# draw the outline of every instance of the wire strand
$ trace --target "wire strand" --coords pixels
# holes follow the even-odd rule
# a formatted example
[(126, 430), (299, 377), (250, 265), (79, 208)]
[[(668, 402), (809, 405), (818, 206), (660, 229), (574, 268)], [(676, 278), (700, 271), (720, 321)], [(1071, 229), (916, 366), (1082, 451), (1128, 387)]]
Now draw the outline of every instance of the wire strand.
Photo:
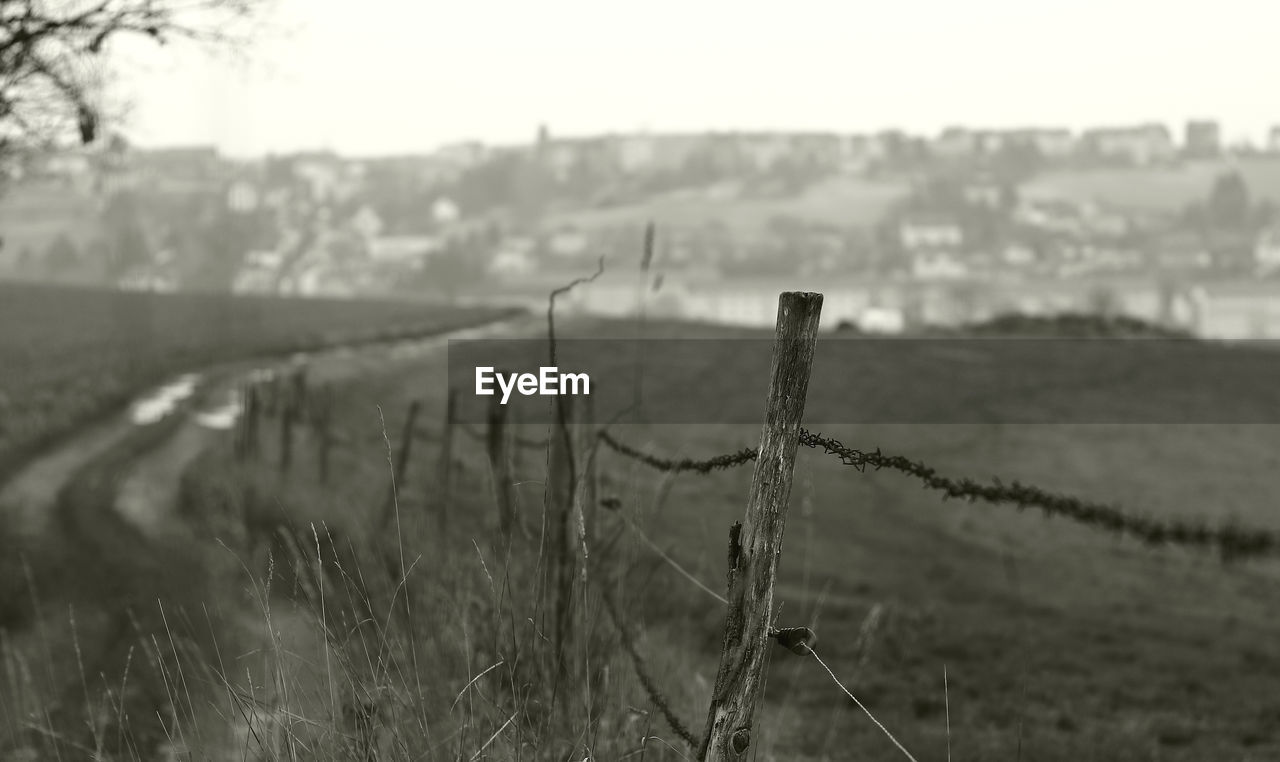
[(827, 673), (831, 679), (872, 721), (911, 762), (918, 762), (915, 758), (892, 734), (852, 693), (838, 678), (812, 647), (808, 647), (808, 651)]

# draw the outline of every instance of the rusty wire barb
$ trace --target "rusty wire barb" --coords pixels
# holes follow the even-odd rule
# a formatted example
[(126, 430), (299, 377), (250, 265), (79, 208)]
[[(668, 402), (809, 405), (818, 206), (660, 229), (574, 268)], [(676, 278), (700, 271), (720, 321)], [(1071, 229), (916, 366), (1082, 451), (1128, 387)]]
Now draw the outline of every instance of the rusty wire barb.
[(646, 661), (637, 648), (631, 633), (617, 612), (616, 605), (608, 591), (603, 591), (601, 596), (606, 612), (617, 630), (624, 649), (630, 657), (638, 679), (654, 705), (658, 708), (671, 730), (687, 743), (690, 748), (697, 749), (700, 741), (674, 711), (667, 697), (658, 687), (651, 674)]
[(753, 448), (745, 448), (736, 453), (717, 456), (707, 460), (698, 461), (687, 458), (681, 459), (665, 459), (642, 451), (622, 443), (605, 430), (600, 430), (598, 438), (616, 452), (646, 464), (657, 470), (670, 472), (691, 471), (704, 474), (717, 470), (733, 468), (755, 460), (757, 456), (757, 450)]
[[(1009, 505), (1021, 510), (1038, 507), (1045, 515), (1062, 517), (1090, 527), (1133, 537), (1153, 546), (1173, 545), (1217, 550), (1225, 561), (1280, 554), (1280, 532), (1231, 524), (1211, 529), (1205, 522), (1166, 520), (1128, 513), (1114, 505), (1055, 493), (1016, 481), (1005, 483), (995, 477), (987, 484), (966, 477), (958, 479), (941, 475), (935, 468), (903, 456), (858, 450), (833, 439), (802, 429), (799, 436), (799, 444), (839, 458), (841, 463), (862, 471), (888, 469), (919, 479), (927, 489), (943, 493), (944, 498)], [(703, 474), (739, 466), (756, 459), (758, 453), (753, 447), (703, 460), (662, 458), (621, 443), (604, 430), (598, 437), (614, 451), (661, 471), (693, 472)]]

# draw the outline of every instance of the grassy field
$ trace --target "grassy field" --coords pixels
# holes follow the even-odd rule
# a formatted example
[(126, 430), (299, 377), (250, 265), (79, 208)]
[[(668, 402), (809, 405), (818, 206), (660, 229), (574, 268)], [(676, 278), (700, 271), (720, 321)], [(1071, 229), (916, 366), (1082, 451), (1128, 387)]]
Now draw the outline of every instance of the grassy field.
[(256, 356), (312, 349), (339, 342), (422, 334), (478, 322), (496, 314), (495, 310), (436, 304), (189, 295), (162, 295), (0, 283), (0, 477), (53, 438), (76, 429), (97, 414), (118, 408), (142, 388), (162, 381), (167, 375), (215, 363)]
[(797, 196), (777, 199), (742, 198), (731, 192), (721, 197), (708, 190), (686, 191), (659, 195), (642, 202), (615, 207), (561, 213), (552, 217), (549, 223), (579, 226), (586, 229), (631, 225), (643, 225), (653, 220), (661, 227), (697, 227), (719, 222), (741, 235), (758, 235), (773, 217), (784, 216), (846, 228), (869, 227), (878, 222), (893, 203), (907, 193), (905, 182), (871, 181), (847, 177), (836, 177), (819, 182)]
[[(441, 499), (436, 469), (446, 382), (438, 359), (391, 373), (375, 373), (337, 385), (335, 415), (341, 435), (329, 484), (318, 484), (310, 435), (302, 433), (293, 472), (281, 475), (271, 436), (257, 461), (237, 462), (226, 450), (210, 451), (186, 474), (182, 511), (201, 536), (219, 538), (232, 562), (219, 562), (245, 592), (218, 620), (270, 624), (261, 646), (221, 659), (180, 705), (242, 707), (241, 692), (285, 711), (284, 741), (316, 759), (347, 759), (373, 745), (387, 758), (598, 759), (689, 758), (639, 682), (603, 606), (603, 593), (617, 594), (636, 647), (674, 714), (700, 736), (721, 644), (726, 530), (743, 513), (751, 466), (707, 475), (664, 475), (608, 451), (600, 453), (601, 500), (617, 510), (599, 510), (577, 647), (594, 677), (585, 693), (554, 693), (536, 589), (545, 454), (535, 447), (523, 450), (515, 465), (516, 495), (528, 533), (506, 549), (497, 541), (491, 487), (480, 441), (458, 433), (451, 500)], [(895, 472), (862, 473), (802, 447), (776, 597), (778, 626), (809, 625), (820, 635), (816, 650), (857, 697), (920, 760), (1267, 760), (1280, 754), (1276, 586), (1280, 565), (1264, 560), (1224, 565), (1212, 555), (1173, 548), (1155, 549), (1029, 511), (945, 501)], [(909, 455), (954, 476), (1023, 480), (1155, 517), (1225, 521), (1280, 529), (1273, 484), (1280, 430), (1267, 425), (1001, 424), (1022, 405), (1069, 411), (1075, 404), (1155, 405), (1121, 367), (1083, 369), (1065, 380), (1053, 362), (1009, 386), (972, 381), (973, 352), (952, 350), (928, 358), (936, 373), (880, 377), (937, 406), (971, 405), (980, 420), (968, 424), (831, 426), (821, 429), (853, 446)], [(774, 649), (751, 743), (757, 759), (892, 760), (904, 757), (812, 660)], [(758, 425), (615, 426), (615, 436), (654, 453), (700, 458), (756, 445)], [(1239, 410), (1253, 404), (1265, 420), (1275, 401), (1261, 384), (1188, 400), (1168, 393), (1162, 402)], [(389, 471), (410, 399), (423, 402), (419, 433), (388, 514)], [(765, 379), (750, 374), (718, 393), (763, 402)], [(604, 323), (564, 327), (564, 335), (631, 336), (632, 326)], [(828, 339), (819, 343), (817, 372), (853, 378), (860, 368), (821, 366)], [(716, 328), (663, 326), (664, 335), (723, 336)], [(846, 405), (876, 405), (863, 392), (846, 396)], [(171, 605), (190, 609), (201, 602), (177, 594)], [(545, 437), (544, 427), (525, 424), (521, 436)], [(1205, 365), (1222, 361), (1220, 350), (1205, 348)], [(682, 567), (681, 573), (654, 551), (651, 541)]]
[(1176, 168), (1105, 169), (1046, 173), (1025, 184), (1019, 191), (1026, 196), (1064, 198), (1081, 202), (1094, 201), (1127, 208), (1157, 211), (1176, 212), (1195, 202), (1202, 202), (1208, 197), (1217, 176), (1234, 168), (1240, 171), (1255, 199), (1280, 203), (1280, 161), (1270, 157), (1240, 160), (1233, 165), (1220, 161), (1192, 162)]

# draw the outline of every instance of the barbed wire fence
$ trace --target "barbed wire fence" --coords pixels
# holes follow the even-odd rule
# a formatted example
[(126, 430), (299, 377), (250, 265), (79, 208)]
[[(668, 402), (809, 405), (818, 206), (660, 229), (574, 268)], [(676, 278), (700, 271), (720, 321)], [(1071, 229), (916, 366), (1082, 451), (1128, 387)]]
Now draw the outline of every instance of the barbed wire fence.
[[(1036, 507), (1049, 517), (1062, 517), (1093, 528), (1133, 537), (1153, 546), (1172, 545), (1218, 550), (1224, 560), (1280, 555), (1280, 531), (1229, 524), (1214, 528), (1203, 521), (1164, 520), (1128, 512), (1115, 505), (1058, 493), (1016, 481), (1005, 483), (995, 477), (987, 484), (970, 478), (950, 478), (923, 462), (877, 450), (869, 452), (848, 446), (837, 440), (801, 428), (799, 444), (835, 457), (860, 472), (890, 470), (919, 480), (926, 489), (942, 493), (943, 498), (1008, 505), (1020, 510)], [(652, 454), (626, 444), (605, 429), (598, 433), (598, 438), (614, 452), (656, 470), (666, 472), (690, 472), (703, 475), (744, 465), (758, 459), (757, 449), (749, 448), (704, 459), (671, 459)]]
[[(700, 581), (639, 529), (627, 516), (621, 517), (627, 529), (693, 586), (729, 609), (726, 625), (726, 641), (705, 733), (700, 737), (673, 711), (608, 590), (603, 595), (604, 606), (645, 692), (671, 729), (701, 759), (738, 759), (750, 744), (751, 717), (767, 667), (753, 643), (773, 640), (796, 655), (814, 659), (836, 687), (876, 725), (907, 759), (915, 759), (817, 654), (817, 634), (807, 627), (775, 627), (771, 610), (772, 568), (763, 575), (743, 560), (742, 525), (736, 523), (731, 533), (729, 589), (727, 598)], [(1038, 509), (1046, 516), (1062, 518), (1086, 527), (1137, 540), (1149, 546), (1177, 546), (1218, 552), (1224, 562), (1280, 555), (1280, 531), (1244, 526), (1233, 521), (1214, 527), (1204, 520), (1164, 519), (1129, 511), (1115, 504), (1054, 492), (1032, 484), (995, 478), (986, 481), (946, 475), (927, 463), (900, 455), (855, 448), (831, 437), (799, 427), (798, 413), (787, 427), (775, 425), (769, 435), (772, 408), (766, 410), (766, 433), (760, 447), (768, 449), (770, 438), (789, 428), (793, 444), (836, 459), (859, 472), (887, 470), (917, 481), (925, 489), (944, 499), (1008, 506), (1017, 510)], [(745, 448), (700, 459), (667, 457), (629, 444), (610, 430), (611, 424), (596, 426), (581, 420), (570, 422), (561, 413), (549, 438), (528, 438), (508, 432), (507, 442), (514, 449), (547, 450), (556, 434), (566, 435), (571, 424), (588, 435), (578, 442), (592, 442), (655, 471), (704, 476), (754, 463), (759, 481), (761, 461), (770, 462), (780, 451), (770, 451), (763, 460), (758, 448)], [(749, 603), (741, 597), (743, 584), (759, 584), (766, 579), (770, 596)], [(784, 513), (791, 466), (787, 463), (781, 476), (787, 487), (765, 500)], [(758, 486), (754, 480), (747, 521), (760, 529)], [(483, 442), (488, 433), (473, 425), (453, 422), (467, 437)], [(773, 557), (768, 541), (750, 550), (758, 557)], [(874, 608), (864, 628), (874, 630), (881, 608)], [(548, 332), (554, 350), (554, 330), (550, 310)], [(596, 501), (610, 510), (620, 507), (606, 499)], [(754, 629), (744, 633), (743, 621), (749, 618)], [(784, 324), (780, 301), (779, 344)], [(740, 575), (753, 575), (754, 583), (745, 583)]]

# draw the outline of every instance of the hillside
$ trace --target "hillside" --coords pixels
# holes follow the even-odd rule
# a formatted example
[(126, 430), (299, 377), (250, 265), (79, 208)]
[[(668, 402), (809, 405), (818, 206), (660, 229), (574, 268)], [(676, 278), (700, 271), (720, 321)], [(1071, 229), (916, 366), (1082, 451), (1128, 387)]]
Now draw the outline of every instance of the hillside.
[(1179, 211), (1192, 202), (1203, 201), (1208, 195), (1216, 178), (1222, 173), (1236, 168), (1240, 171), (1254, 197), (1280, 204), (1280, 158), (1273, 157), (1242, 158), (1236, 161), (1200, 161), (1173, 168), (1158, 167), (1055, 171), (1036, 177), (1020, 188), (1020, 194), (1030, 198), (1043, 197), (1062, 198), (1078, 202), (1093, 201), (1130, 209), (1170, 212)]
[[(1032, 511), (948, 501), (898, 472), (859, 472), (816, 450), (800, 449), (776, 601), (778, 626), (811, 625), (819, 634), (817, 649), (835, 673), (918, 759), (956, 759), (1131, 760), (1271, 759), (1280, 749), (1280, 704), (1273, 689), (1276, 563), (1265, 559), (1224, 566), (1204, 551), (1152, 547)], [(1212, 423), (1215, 404), (1231, 420), (1252, 403), (1260, 420), (1270, 420), (1276, 402), (1264, 383), (1238, 384), (1250, 391), (1198, 395), (1198, 425), (1074, 421), (1068, 416), (1081, 405), (1155, 405), (1130, 371), (1144, 365), (1159, 342), (1106, 369), (1087, 361), (1065, 380), (1061, 363), (1030, 363), (1004, 385), (987, 384), (1001, 369), (983, 365), (983, 348), (930, 343), (912, 365), (874, 364), (879, 395), (862, 388), (844, 395), (845, 409), (868, 410), (900, 396), (925, 401), (940, 415), (962, 408), (964, 423), (835, 423), (821, 430), (863, 450), (907, 455), (954, 477), (1017, 479), (1156, 519), (1280, 527), (1272, 498), (1277, 427)], [(457, 690), (435, 687), (415, 708), (446, 726), (472, 730), (466, 755), (485, 744), (511, 754), (525, 742), (542, 749), (578, 750), (577, 735), (545, 737), (537, 698), (548, 685), (530, 679), (525, 664), (538, 653), (533, 640), (518, 639), (537, 542), (502, 557), (488, 545), (496, 524), (481, 441), (465, 435), (452, 444), (458, 462), (446, 554), (436, 553), (439, 481), (415, 464), (397, 499), (405, 525), (389, 543), (422, 565), (406, 588), (418, 606), (449, 599), (459, 614), (433, 622), (431, 661), (383, 679), (343, 674), (365, 689), (405, 695), (417, 679), (430, 686), (487, 685), (464, 717), (448, 712)], [(677, 718), (701, 733), (721, 640), (723, 609), (711, 595), (723, 588), (727, 527), (742, 516), (752, 466), (702, 475), (664, 474), (607, 449), (600, 454), (602, 506), (592, 578), (630, 568), (627, 612), (639, 649)], [(357, 380), (341, 388), (340, 420), (352, 434), (340, 456), (341, 483), (319, 492), (303, 478), (275, 478), (270, 453), (248, 470), (214, 454), (190, 478), (210, 495), (187, 509), (214, 522), (216, 509), (248, 479), (260, 497), (242, 509), (268, 516), (283, 499), (292, 522), (322, 522), (341, 537), (368, 536), (386, 488), (387, 444), (382, 429), (403, 419), (411, 399), (422, 400), (426, 426), (413, 462), (435, 463), (445, 387), (438, 363), (401, 372)], [(763, 758), (893, 760), (902, 756), (815, 664), (774, 648), (752, 743)], [(592, 727), (576, 725), (595, 753), (613, 759), (645, 745), (614, 728), (662, 740), (646, 750), (655, 759), (680, 759), (679, 742), (632, 673), (593, 592), (582, 630), (609, 671)], [(718, 424), (715, 413), (761, 403), (764, 381), (753, 353), (737, 383), (708, 389), (703, 423), (614, 426), (618, 439), (658, 456), (706, 458), (756, 444), (759, 424)], [(513, 476), (518, 503), (536, 541), (546, 459), (536, 447), (518, 458)], [(859, 377), (866, 365), (820, 340), (815, 372), (829, 379)], [(319, 685), (322, 654), (295, 637), (296, 654), (284, 657), (299, 687)], [(682, 354), (677, 387), (724, 364), (724, 353)], [(745, 332), (663, 325), (662, 337), (744, 339)], [(597, 323), (562, 335), (631, 336), (631, 324)], [(615, 384), (631, 384), (630, 349), (613, 354)], [(664, 376), (650, 351), (646, 385), (661, 403)], [(294, 698), (298, 712), (324, 711), (321, 690)], [(1223, 349), (1190, 343), (1207, 368), (1221, 364)], [(1176, 376), (1159, 372), (1166, 384), (1162, 405), (1180, 407)], [(1007, 422), (1027, 410), (1046, 412), (1055, 420), (1018, 426)], [(1237, 356), (1241, 373), (1280, 358)], [(392, 629), (388, 648), (402, 647), (413, 635)], [(768, 334), (761, 333), (738, 350), (768, 348)], [(813, 399), (820, 409), (841, 403), (828, 392)], [(527, 423), (521, 433), (536, 441), (546, 429)], [(414, 727), (391, 728), (395, 737), (414, 738)]]
[(666, 193), (638, 202), (612, 207), (561, 212), (550, 216), (551, 225), (569, 224), (588, 229), (621, 225), (642, 225), (651, 220), (662, 226), (687, 227), (721, 224), (740, 234), (760, 233), (774, 217), (785, 216), (843, 228), (871, 226), (878, 222), (892, 203), (905, 195), (907, 187), (902, 181), (872, 181), (849, 177), (837, 177), (820, 181), (797, 195), (774, 198), (753, 197), (744, 193), (740, 183), (726, 183), (708, 188)]
[(300, 351), (345, 341), (413, 335), (478, 322), (501, 312), (490, 308), (464, 308), (445, 304), (299, 299), (198, 294), (161, 295), (78, 288), (0, 283), (0, 475), (50, 438), (73, 430), (92, 416), (121, 405), (144, 387), (162, 382), (167, 375), (216, 363), (272, 353)]

